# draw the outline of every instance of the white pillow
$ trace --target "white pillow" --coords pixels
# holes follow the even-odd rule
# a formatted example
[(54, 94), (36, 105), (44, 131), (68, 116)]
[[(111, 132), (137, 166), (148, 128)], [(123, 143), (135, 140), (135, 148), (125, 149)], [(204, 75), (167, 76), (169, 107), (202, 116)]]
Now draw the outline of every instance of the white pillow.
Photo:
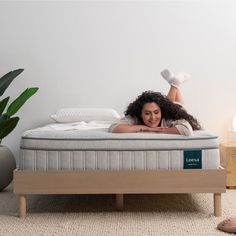
[(76, 122), (83, 121), (87, 122), (92, 121), (108, 121), (115, 122), (121, 118), (121, 117), (118, 113), (118, 112), (113, 109), (93, 108), (65, 108), (57, 111), (55, 114), (51, 115), (51, 118), (55, 120), (57, 122), (63, 123)]

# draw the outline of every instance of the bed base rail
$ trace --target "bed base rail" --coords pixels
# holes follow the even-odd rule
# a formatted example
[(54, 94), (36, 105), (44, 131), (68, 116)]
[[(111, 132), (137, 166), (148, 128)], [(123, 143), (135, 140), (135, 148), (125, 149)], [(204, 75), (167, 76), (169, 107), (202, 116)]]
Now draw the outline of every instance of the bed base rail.
[(29, 194), (116, 194), (116, 205), (118, 210), (122, 210), (123, 206), (123, 194), (146, 194), (169, 193), (214, 193), (214, 216), (221, 216), (221, 193), (226, 192), (226, 174), (224, 169), (212, 170), (201, 170), (197, 169), (187, 170), (169, 170), (147, 171), (140, 170), (130, 171), (103, 171), (98, 170), (74, 171), (24, 171), (15, 169), (14, 174), (14, 193), (19, 195), (19, 217), (23, 219), (26, 215), (26, 195)]

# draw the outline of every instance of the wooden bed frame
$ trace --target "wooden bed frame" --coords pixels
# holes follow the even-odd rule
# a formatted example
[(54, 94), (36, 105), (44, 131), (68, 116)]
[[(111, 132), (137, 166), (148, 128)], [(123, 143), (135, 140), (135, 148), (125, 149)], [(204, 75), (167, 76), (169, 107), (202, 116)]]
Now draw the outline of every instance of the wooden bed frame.
[(14, 170), (14, 193), (19, 195), (19, 217), (23, 219), (26, 215), (26, 195), (29, 194), (116, 194), (116, 206), (118, 210), (122, 210), (123, 206), (123, 194), (146, 194), (169, 193), (213, 193), (214, 203), (214, 216), (221, 216), (221, 193), (226, 192), (226, 174), (223, 168), (216, 170), (201, 170), (197, 169), (187, 170), (169, 170), (147, 171), (63, 171), (28, 171)]

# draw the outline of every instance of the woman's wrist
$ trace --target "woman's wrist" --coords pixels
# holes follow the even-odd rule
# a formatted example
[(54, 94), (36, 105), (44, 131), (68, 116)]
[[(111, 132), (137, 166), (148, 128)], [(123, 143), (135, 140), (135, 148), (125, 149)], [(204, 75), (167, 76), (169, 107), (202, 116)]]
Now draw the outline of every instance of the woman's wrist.
[(143, 126), (139, 126), (137, 132), (144, 132)]
[(142, 125), (142, 126), (139, 127), (139, 132), (148, 132), (149, 131), (149, 127), (147, 126)]

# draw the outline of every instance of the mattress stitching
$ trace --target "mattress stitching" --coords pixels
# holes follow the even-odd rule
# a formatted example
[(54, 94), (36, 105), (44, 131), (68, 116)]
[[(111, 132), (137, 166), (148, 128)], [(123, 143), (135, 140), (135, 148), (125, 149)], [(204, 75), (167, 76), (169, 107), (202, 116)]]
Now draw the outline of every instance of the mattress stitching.
[(47, 172), (48, 168), (48, 152), (46, 152), (46, 168), (45, 166)]
[[(109, 151), (165, 151), (182, 150), (202, 150), (215, 149), (219, 149), (219, 146), (217, 145), (218, 146), (201, 147), (202, 148), (197, 147), (183, 148), (175, 148), (157, 149), (149, 149), (151, 148), (143, 149), (124, 149), (126, 150), (120, 149), (109, 149)], [(78, 148), (70, 149), (56, 149), (46, 148), (26, 147), (20, 146), (20, 149), (25, 150), (32, 150), (45, 151), (43, 150), (52, 151), (88, 151), (107, 151), (107, 149), (101, 149), (103, 148), (95, 149), (90, 149), (92, 148), (86, 149), (80, 149), (82, 148), (76, 149)]]
[(214, 139), (218, 139), (218, 136), (199, 137), (195, 137), (190, 138), (189, 136), (181, 138), (65, 138), (52, 138), (46, 137), (48, 138), (40, 137), (26, 137), (22, 136), (21, 139), (41, 140), (58, 140), (63, 141), (68, 140), (81, 141), (85, 141), (89, 140), (94, 141), (105, 141), (109, 140), (111, 141), (122, 140), (126, 141), (129, 140), (133, 141), (134, 140), (139, 140), (144, 141), (142, 140), (148, 141), (152, 140), (151, 141), (155, 140), (158, 141), (162, 140), (167, 141), (165, 140), (171, 141), (175, 141), (182, 140), (186, 141), (191, 140), (189, 141), (196, 140)]
[(107, 170), (111, 169), (110, 168), (110, 156), (109, 156), (107, 151), (104, 152), (107, 154), (105, 154), (107, 157)]

